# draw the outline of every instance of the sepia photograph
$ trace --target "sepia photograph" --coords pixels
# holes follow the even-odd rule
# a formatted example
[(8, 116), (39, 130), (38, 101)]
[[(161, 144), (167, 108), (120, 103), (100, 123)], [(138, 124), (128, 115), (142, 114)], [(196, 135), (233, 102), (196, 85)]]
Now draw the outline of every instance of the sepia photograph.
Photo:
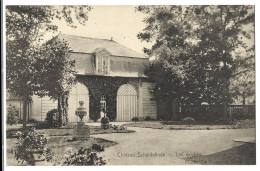
[(256, 165), (256, 100), (255, 27), (255, 5), (216, 5), (192, 5), (176, 5), (173, 0), (170, 5), (92, 5), (87, 3), (83, 5), (54, 5), (48, 4), (42, 5), (5, 4), (3, 8), (4, 18), (4, 82), (4, 128), (5, 140), (1, 142), (5, 149), (5, 166), (110, 166), (119, 165), (123, 166), (138, 165)]

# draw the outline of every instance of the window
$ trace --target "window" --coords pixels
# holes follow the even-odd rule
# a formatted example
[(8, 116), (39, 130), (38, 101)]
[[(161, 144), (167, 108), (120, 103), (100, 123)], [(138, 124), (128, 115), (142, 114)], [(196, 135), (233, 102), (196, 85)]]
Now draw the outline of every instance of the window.
[(106, 51), (103, 51), (99, 52), (96, 56), (96, 67), (97, 67), (96, 69), (98, 74), (108, 74), (109, 72), (109, 55)]
[(101, 97), (100, 103), (101, 105), (101, 109), (105, 111), (106, 109), (106, 98), (103, 94)]

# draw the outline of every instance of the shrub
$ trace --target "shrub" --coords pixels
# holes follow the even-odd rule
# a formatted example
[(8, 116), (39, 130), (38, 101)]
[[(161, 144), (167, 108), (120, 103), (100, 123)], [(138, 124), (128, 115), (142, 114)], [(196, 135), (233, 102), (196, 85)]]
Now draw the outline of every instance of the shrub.
[(57, 109), (53, 109), (47, 112), (47, 116), (46, 119), (47, 123), (46, 123), (48, 128), (56, 128), (60, 126), (59, 121), (59, 114)]
[(139, 122), (139, 118), (137, 117), (133, 117), (132, 120), (133, 121), (136, 123), (138, 120)]
[(94, 165), (105, 165), (106, 163), (106, 162), (102, 157), (98, 157), (97, 154), (97, 153), (105, 151), (103, 150), (105, 149), (101, 146), (97, 144), (93, 144), (90, 148), (85, 148), (81, 147), (78, 151), (71, 155), (67, 157), (66, 158), (63, 164), (68, 166), (72, 165), (77, 166)]
[(116, 114), (112, 111), (108, 111), (107, 113), (107, 117), (108, 117), (110, 121), (115, 121), (116, 119)]
[(101, 127), (105, 129), (109, 129), (109, 118), (108, 117), (104, 117), (102, 118), (101, 119)]
[(184, 122), (190, 126), (191, 124), (195, 124), (195, 119), (191, 117), (187, 117), (183, 119)]
[(36, 159), (33, 154), (36, 153), (38, 153), (38, 159), (40, 159), (48, 161), (48, 162), (52, 160), (53, 153), (52, 153), (50, 149), (46, 148), (47, 143), (47, 139), (42, 135), (36, 132), (35, 128), (30, 128), (30, 129), (24, 132), (25, 133), (19, 132), (17, 132), (18, 140), (17, 145), (14, 151), (16, 160), (18, 161), (18, 164), (27, 165), (35, 165), (35, 161)]
[(146, 121), (150, 121), (151, 119), (149, 116), (145, 117), (144, 121), (145, 120)]
[(89, 116), (91, 117), (89, 118), (95, 122), (99, 119), (100, 119), (101, 115), (100, 116), (100, 111), (92, 111)]
[(18, 115), (18, 110), (14, 107), (16, 106), (9, 105), (8, 109), (7, 110), (7, 122), (6, 120), (7, 124), (12, 125), (14, 125), (18, 123), (19, 116)]

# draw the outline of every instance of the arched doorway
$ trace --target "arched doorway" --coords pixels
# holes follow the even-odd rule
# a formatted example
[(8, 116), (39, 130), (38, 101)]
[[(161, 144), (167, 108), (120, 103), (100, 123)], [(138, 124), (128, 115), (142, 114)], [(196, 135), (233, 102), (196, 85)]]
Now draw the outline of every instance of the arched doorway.
[(119, 121), (131, 121), (132, 118), (137, 116), (137, 92), (133, 86), (129, 84), (122, 84), (118, 90), (117, 95), (117, 116), (116, 120)]
[(77, 122), (79, 121), (79, 117), (75, 115), (75, 111), (80, 105), (79, 106), (79, 101), (83, 101), (84, 102), (83, 107), (86, 108), (87, 112), (87, 114), (84, 118), (85, 122), (88, 122), (89, 120), (89, 93), (88, 88), (84, 85), (80, 83), (77, 83), (71, 90), (69, 94), (68, 103), (68, 122)]

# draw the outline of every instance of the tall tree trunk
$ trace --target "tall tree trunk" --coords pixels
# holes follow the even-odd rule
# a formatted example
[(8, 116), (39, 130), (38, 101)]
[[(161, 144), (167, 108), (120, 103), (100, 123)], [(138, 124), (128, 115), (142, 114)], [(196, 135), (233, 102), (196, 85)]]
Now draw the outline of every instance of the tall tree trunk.
[(223, 111), (223, 115), (224, 119), (228, 119), (228, 106), (227, 97), (228, 89), (228, 85), (227, 80), (228, 82), (227, 78), (224, 78), (224, 85), (223, 90), (224, 88), (223, 93), (224, 98), (223, 101), (223, 106), (224, 110)]
[[(223, 113), (223, 117), (225, 120), (228, 119), (228, 102), (229, 84), (229, 79), (227, 75), (223, 75), (223, 92), (222, 90), (223, 96), (223, 109), (224, 107)], [(221, 30), (221, 39), (224, 43), (224, 36), (226, 25), (226, 17), (223, 18), (224, 15), (225, 17), (224, 10), (225, 6), (221, 6), (220, 10), (220, 14), (221, 24), (222, 25)], [(224, 66), (223, 67), (223, 74), (226, 74), (228, 69), (227, 66), (227, 61), (226, 57), (227, 49), (224, 48), (226, 47), (221, 47), (221, 53), (222, 61)]]
[(58, 97), (58, 107), (59, 119), (58, 121), (59, 123), (60, 128), (62, 125), (62, 103), (61, 105), (62, 101), (62, 97), (60, 94)]
[(246, 102), (246, 98), (245, 93), (244, 91), (242, 95), (243, 100), (243, 104), (244, 106)]
[(63, 125), (67, 125), (68, 119), (68, 115), (67, 114), (68, 110), (67, 112), (68, 107), (67, 100), (67, 95), (63, 95), (62, 98), (62, 113), (63, 117), (62, 115), (62, 121)]

